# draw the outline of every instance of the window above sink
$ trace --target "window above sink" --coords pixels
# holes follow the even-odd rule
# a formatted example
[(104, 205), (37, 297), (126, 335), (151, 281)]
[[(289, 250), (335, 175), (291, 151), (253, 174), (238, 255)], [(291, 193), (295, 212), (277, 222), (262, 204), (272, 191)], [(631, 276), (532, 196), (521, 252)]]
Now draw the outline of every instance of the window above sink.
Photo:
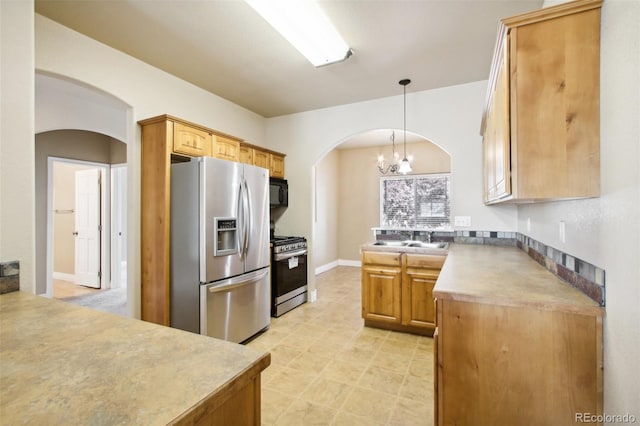
[(380, 228), (404, 229), (409, 230), (426, 229), (449, 229), (451, 225), (450, 190), (450, 173), (444, 174), (430, 174), (384, 177), (380, 177)]

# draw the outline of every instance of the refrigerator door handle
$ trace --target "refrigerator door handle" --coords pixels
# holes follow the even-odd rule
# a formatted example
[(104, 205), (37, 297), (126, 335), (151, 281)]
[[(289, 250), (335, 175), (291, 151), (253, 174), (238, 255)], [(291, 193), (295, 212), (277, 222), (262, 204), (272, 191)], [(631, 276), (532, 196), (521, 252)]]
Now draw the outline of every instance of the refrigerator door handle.
[(255, 272), (238, 277), (223, 281), (220, 285), (213, 286), (208, 289), (209, 293), (214, 293), (226, 291), (262, 280), (269, 272), (269, 268), (264, 270)]
[(237, 243), (238, 253), (241, 260), (245, 260), (244, 259), (245, 254), (243, 249), (245, 236), (244, 238), (245, 231), (244, 230), (245, 225), (244, 224), (245, 220), (244, 213), (244, 203), (243, 184), (242, 179), (238, 187), (238, 196), (237, 211), (236, 216), (239, 222), (237, 237)]
[(250, 199), (249, 188), (246, 179), (242, 181), (244, 185), (245, 206), (244, 213), (245, 211), (244, 230), (245, 235), (244, 238), (244, 242), (243, 249), (245, 258), (247, 256), (250, 242), (249, 239), (249, 234), (252, 227), (251, 218), (251, 204)]

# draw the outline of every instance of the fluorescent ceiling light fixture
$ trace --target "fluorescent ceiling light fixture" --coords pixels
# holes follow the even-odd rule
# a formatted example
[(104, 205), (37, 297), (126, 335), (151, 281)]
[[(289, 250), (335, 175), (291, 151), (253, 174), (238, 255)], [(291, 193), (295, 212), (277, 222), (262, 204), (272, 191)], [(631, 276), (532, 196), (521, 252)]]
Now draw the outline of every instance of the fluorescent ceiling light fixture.
[(348, 58), (353, 52), (315, 1), (307, 0), (244, 0), (255, 10), (316, 67), (342, 61)]

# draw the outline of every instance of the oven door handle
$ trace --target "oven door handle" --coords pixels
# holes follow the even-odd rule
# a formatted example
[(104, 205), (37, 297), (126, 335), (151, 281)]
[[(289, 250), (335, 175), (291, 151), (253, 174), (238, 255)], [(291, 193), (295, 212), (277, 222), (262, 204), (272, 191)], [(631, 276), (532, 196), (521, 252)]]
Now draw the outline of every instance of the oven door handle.
[(274, 260), (277, 261), (288, 259), (293, 257), (300, 256), (307, 254), (307, 249), (301, 249), (303, 250), (298, 250), (293, 252), (279, 253), (274, 255)]

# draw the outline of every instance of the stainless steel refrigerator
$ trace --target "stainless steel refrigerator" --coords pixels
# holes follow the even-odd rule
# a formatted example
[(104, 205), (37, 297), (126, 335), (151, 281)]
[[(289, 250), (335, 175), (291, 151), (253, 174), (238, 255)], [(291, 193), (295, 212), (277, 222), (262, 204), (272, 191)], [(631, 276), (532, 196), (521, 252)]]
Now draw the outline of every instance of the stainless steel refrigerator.
[(171, 257), (170, 322), (173, 327), (235, 342), (243, 342), (270, 325), (270, 259), (269, 236), (269, 172), (264, 168), (207, 157), (199, 157), (185, 163), (171, 164)]

